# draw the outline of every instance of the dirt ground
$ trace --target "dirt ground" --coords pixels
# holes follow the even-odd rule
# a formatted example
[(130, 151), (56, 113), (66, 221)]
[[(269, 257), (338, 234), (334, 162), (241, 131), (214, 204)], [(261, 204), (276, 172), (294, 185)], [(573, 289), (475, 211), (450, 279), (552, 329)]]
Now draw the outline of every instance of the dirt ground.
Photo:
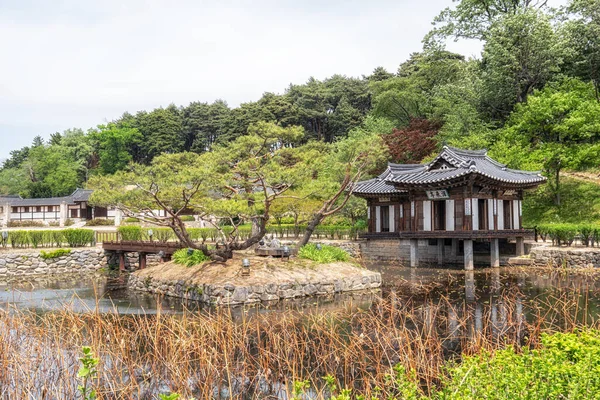
[[(324, 282), (329, 280), (346, 276), (356, 276), (373, 274), (368, 270), (350, 262), (339, 262), (327, 264), (318, 264), (308, 260), (293, 258), (288, 261), (277, 258), (246, 255), (237, 255), (226, 263), (209, 262), (198, 266), (188, 267), (171, 262), (159, 264), (134, 273), (141, 277), (150, 276), (155, 279), (166, 280), (183, 280), (189, 283), (208, 284), (221, 284), (230, 283), (237, 286), (261, 285), (286, 282), (303, 283), (311, 281), (319, 281)], [(250, 262), (250, 276), (242, 276), (242, 258), (248, 258)]]

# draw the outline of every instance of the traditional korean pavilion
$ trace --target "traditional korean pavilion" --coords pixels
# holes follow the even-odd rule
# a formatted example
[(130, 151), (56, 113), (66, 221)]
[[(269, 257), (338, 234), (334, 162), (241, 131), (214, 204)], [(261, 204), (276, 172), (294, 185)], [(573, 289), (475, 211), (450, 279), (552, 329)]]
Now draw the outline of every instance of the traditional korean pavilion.
[(524, 255), (524, 239), (533, 236), (533, 231), (522, 228), (522, 202), (524, 190), (535, 188), (547, 180), (540, 173), (511, 169), (487, 156), (486, 150), (470, 151), (444, 146), (442, 152), (430, 162), (423, 164), (389, 164), (386, 170), (376, 178), (355, 184), (353, 194), (366, 199), (368, 204), (368, 233), (363, 236), (369, 241), (398, 241), (398, 260), (409, 262), (412, 267), (418, 266), (420, 262), (442, 264), (464, 262), (465, 269), (474, 269), (474, 245), (479, 259), (488, 254), (491, 266), (500, 266), (500, 251), (510, 251), (517, 255)]

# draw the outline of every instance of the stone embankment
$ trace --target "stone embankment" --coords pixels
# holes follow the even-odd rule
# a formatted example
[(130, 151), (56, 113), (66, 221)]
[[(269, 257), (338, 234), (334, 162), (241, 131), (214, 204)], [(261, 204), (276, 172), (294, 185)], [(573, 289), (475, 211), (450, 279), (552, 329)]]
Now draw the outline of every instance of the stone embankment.
[(307, 296), (332, 295), (338, 293), (353, 291), (378, 290), (381, 285), (381, 275), (377, 272), (372, 271), (347, 263), (336, 263), (307, 267), (299, 267), (257, 266), (252, 268), (251, 277), (242, 277), (237, 267), (218, 265), (188, 268), (168, 263), (155, 268), (150, 268), (133, 273), (129, 278), (128, 285), (130, 289), (151, 293), (188, 299), (216, 305), (233, 305), (258, 303), (264, 301), (276, 301)]
[(596, 268), (600, 267), (600, 249), (596, 248), (566, 248), (544, 247), (534, 247), (531, 251), (528, 257), (532, 260), (532, 264), (536, 266), (545, 267), (588, 268)]
[[(70, 253), (60, 256), (52, 258), (43, 258), (41, 252), (43, 251), (52, 252), (52, 249), (37, 250), (7, 251), (0, 251), (0, 278), (6, 278), (41, 275), (47, 275), (67, 273), (91, 273), (103, 268), (118, 266), (118, 257), (116, 254), (106, 253), (100, 248), (77, 248), (70, 249)], [(133, 270), (138, 267), (138, 257), (137, 253), (127, 253), (125, 260), (126, 269)], [(147, 255), (147, 266), (151, 266), (159, 263), (159, 259), (157, 255)]]
[(44, 259), (41, 255), (40, 251), (26, 251), (20, 252), (0, 253), (0, 277), (12, 277), (64, 273), (93, 272), (106, 266), (106, 257), (103, 250), (99, 249), (86, 249), (82, 250), (74, 249), (68, 254), (54, 258)]

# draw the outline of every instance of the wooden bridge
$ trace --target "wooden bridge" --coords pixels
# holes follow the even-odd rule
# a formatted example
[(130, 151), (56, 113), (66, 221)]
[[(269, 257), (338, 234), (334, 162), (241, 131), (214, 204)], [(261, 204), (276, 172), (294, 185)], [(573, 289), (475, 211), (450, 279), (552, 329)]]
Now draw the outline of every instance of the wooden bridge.
[(132, 252), (137, 252), (139, 256), (139, 269), (142, 269), (146, 267), (146, 258), (147, 254), (156, 254), (160, 255), (162, 261), (166, 261), (170, 260), (173, 253), (178, 250), (185, 247), (182, 243), (178, 242), (141, 241), (102, 241), (102, 248), (106, 251), (112, 251), (119, 255), (119, 267), (120, 271), (125, 271), (125, 253)]

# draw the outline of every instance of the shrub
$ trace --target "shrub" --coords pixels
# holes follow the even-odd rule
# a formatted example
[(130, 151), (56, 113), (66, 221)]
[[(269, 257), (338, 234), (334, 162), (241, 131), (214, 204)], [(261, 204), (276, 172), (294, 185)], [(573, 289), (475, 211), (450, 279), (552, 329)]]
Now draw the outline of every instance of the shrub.
[(72, 252), (71, 251), (70, 249), (56, 249), (56, 250), (45, 252), (47, 251), (41, 251), (39, 256), (43, 259), (50, 259), (57, 258), (63, 256), (68, 255)]
[(70, 226), (74, 224), (74, 221), (72, 219), (68, 218), (67, 218), (64, 223), (64, 226)]
[(112, 226), (114, 225), (114, 221), (111, 219), (100, 219), (96, 218), (96, 219), (89, 220), (86, 222), (86, 226)]
[[(168, 228), (155, 228), (157, 229), (153, 229), (153, 239), (160, 242), (166, 242), (172, 239), (175, 239), (175, 235), (172, 229)], [(147, 230), (145, 233), (147, 234)]]
[(120, 234), (121, 240), (128, 241), (137, 241), (142, 240), (142, 228), (139, 226), (120, 226), (117, 231)]
[(172, 261), (177, 264), (184, 265), (188, 267), (195, 266), (211, 259), (202, 252), (203, 251), (197, 250), (193, 250), (189, 253), (189, 249), (180, 249), (175, 252), (172, 257)]
[(94, 244), (95, 234), (93, 230), (87, 229), (67, 229), (62, 231), (64, 238), (70, 247), (80, 247)]
[(125, 218), (124, 221), (126, 223), (136, 223), (140, 221), (139, 218), (131, 217), (127, 217), (129, 218)]
[(42, 244), (43, 244), (44, 236), (44, 232), (46, 231), (37, 230), (39, 231), (30, 231), (28, 232), (29, 238), (29, 243), (35, 248), (36, 248)]
[(512, 346), (493, 355), (488, 352), (483, 352), (477, 355), (465, 357), (461, 363), (453, 364), (446, 369), (448, 377), (442, 384), (442, 389), (432, 398), (449, 399), (484, 399), (515, 398), (546, 399), (582, 399), (595, 398), (600, 391), (600, 380), (597, 376), (597, 372), (600, 367), (600, 333), (594, 330), (570, 333), (543, 334), (541, 338), (542, 346), (539, 350), (529, 350), (525, 348), (521, 354), (515, 352)]
[(21, 221), (9, 221), (7, 224), (8, 227), (43, 227), (44, 225), (42, 221), (30, 220), (25, 220)]
[(11, 245), (13, 248), (18, 247), (25, 247), (29, 245), (30, 241), (29, 236), (29, 232), (27, 231), (10, 231), (9, 233), (8, 240)]
[(180, 216), (181, 221), (187, 222), (191, 222), (196, 220), (195, 219), (194, 216), (190, 215), (182, 215), (184, 216)]
[(315, 244), (310, 244), (310, 243), (300, 248), (298, 253), (299, 257), (303, 259), (308, 259), (320, 263), (324, 264), (339, 261), (348, 261), (350, 258), (348, 254), (343, 250), (337, 247), (326, 245), (321, 246), (320, 251)]

